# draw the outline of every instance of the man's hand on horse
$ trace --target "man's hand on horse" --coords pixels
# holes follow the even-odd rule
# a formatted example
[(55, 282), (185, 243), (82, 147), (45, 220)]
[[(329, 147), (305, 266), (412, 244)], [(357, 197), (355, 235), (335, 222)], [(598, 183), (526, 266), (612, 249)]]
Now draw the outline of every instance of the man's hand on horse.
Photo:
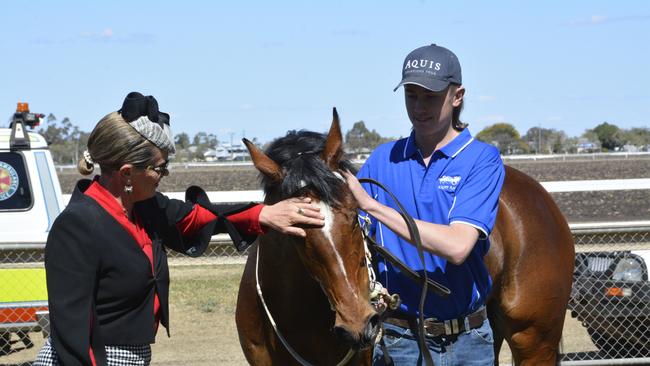
[(370, 207), (377, 204), (377, 203), (365, 190), (361, 185), (357, 178), (353, 174), (348, 171), (344, 170), (342, 173), (346, 180), (347, 184), (358, 204), (359, 208), (367, 212)]
[(305, 230), (298, 226), (306, 226), (321, 227), (325, 225), (324, 217), (320, 212), (320, 208), (318, 205), (311, 203), (311, 198), (305, 197), (300, 198), (290, 198), (279, 202), (273, 205), (264, 206), (260, 213), (259, 220), (261, 224), (281, 233), (304, 237), (306, 236)]

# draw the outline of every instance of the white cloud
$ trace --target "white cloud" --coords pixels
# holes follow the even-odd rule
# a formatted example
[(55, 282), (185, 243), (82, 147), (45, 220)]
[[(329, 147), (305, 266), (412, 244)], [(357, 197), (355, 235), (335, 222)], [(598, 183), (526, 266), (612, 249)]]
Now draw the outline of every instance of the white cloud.
[(110, 28), (106, 28), (100, 33), (100, 37), (105, 38), (111, 38), (113, 35), (113, 30)]

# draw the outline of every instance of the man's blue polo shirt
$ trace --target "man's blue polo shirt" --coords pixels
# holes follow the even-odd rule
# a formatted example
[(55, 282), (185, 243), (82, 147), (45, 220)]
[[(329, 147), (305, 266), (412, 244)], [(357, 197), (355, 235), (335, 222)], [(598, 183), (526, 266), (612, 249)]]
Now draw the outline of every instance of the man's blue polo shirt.
[[(493, 284), (483, 260), (490, 246), (488, 237), (493, 227), (497, 213), (498, 199), (503, 183), (505, 172), (498, 150), (492, 146), (473, 139), (466, 128), (444, 147), (434, 152), (427, 167), (415, 142), (413, 133), (407, 138), (381, 145), (371, 155), (358, 173), (359, 178), (366, 177), (375, 179), (384, 184), (401, 202), (410, 215), (417, 219), (437, 224), (463, 223), (479, 229), (479, 239), (463, 264), (455, 265), (429, 252), (425, 252), (425, 259), (428, 276), (451, 289), (451, 295), (446, 299), (430, 294), (425, 303), (425, 317), (433, 317), (443, 320), (461, 317), (477, 310), (484, 304)], [(412, 281), (392, 265), (380, 259), (377, 277), (391, 293), (398, 293), (402, 299), (401, 312), (416, 315), (422, 286)], [(380, 243), (415, 271), (422, 272), (422, 268), (416, 247), (394, 233), (384, 225), (374, 220), (370, 231)], [(392, 199), (376, 186), (363, 184), (369, 194), (381, 203), (397, 209)]]

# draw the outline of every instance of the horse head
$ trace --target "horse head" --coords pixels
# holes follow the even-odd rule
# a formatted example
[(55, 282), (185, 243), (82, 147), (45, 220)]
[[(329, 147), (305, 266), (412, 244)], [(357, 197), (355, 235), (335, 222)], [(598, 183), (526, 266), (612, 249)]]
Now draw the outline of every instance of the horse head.
[(289, 131), (285, 137), (274, 140), (264, 153), (248, 140), (244, 140), (255, 166), (260, 172), (265, 194), (265, 203), (272, 204), (287, 198), (302, 196), (311, 197), (313, 202), (319, 204), (325, 219), (325, 227), (305, 227), (306, 237), (283, 236), (282, 240), (285, 244), (294, 246), (306, 271), (320, 286), (335, 314), (334, 333), (343, 341), (353, 348), (368, 348), (376, 336), (379, 317), (369, 303), (369, 280), (364, 243), (356, 212), (357, 205), (344, 179), (339, 172), (343, 169), (354, 170), (351, 164), (343, 159), (342, 138), (338, 115), (334, 108), (332, 123), (328, 135), (307, 131)]

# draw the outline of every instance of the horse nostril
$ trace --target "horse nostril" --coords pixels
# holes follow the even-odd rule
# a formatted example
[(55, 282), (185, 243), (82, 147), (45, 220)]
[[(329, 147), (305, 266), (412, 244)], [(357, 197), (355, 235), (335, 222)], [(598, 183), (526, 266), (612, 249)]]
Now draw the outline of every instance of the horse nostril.
[(354, 345), (356, 342), (355, 338), (345, 327), (341, 326), (335, 326), (334, 329), (334, 334), (341, 340), (347, 344), (352, 345)]

